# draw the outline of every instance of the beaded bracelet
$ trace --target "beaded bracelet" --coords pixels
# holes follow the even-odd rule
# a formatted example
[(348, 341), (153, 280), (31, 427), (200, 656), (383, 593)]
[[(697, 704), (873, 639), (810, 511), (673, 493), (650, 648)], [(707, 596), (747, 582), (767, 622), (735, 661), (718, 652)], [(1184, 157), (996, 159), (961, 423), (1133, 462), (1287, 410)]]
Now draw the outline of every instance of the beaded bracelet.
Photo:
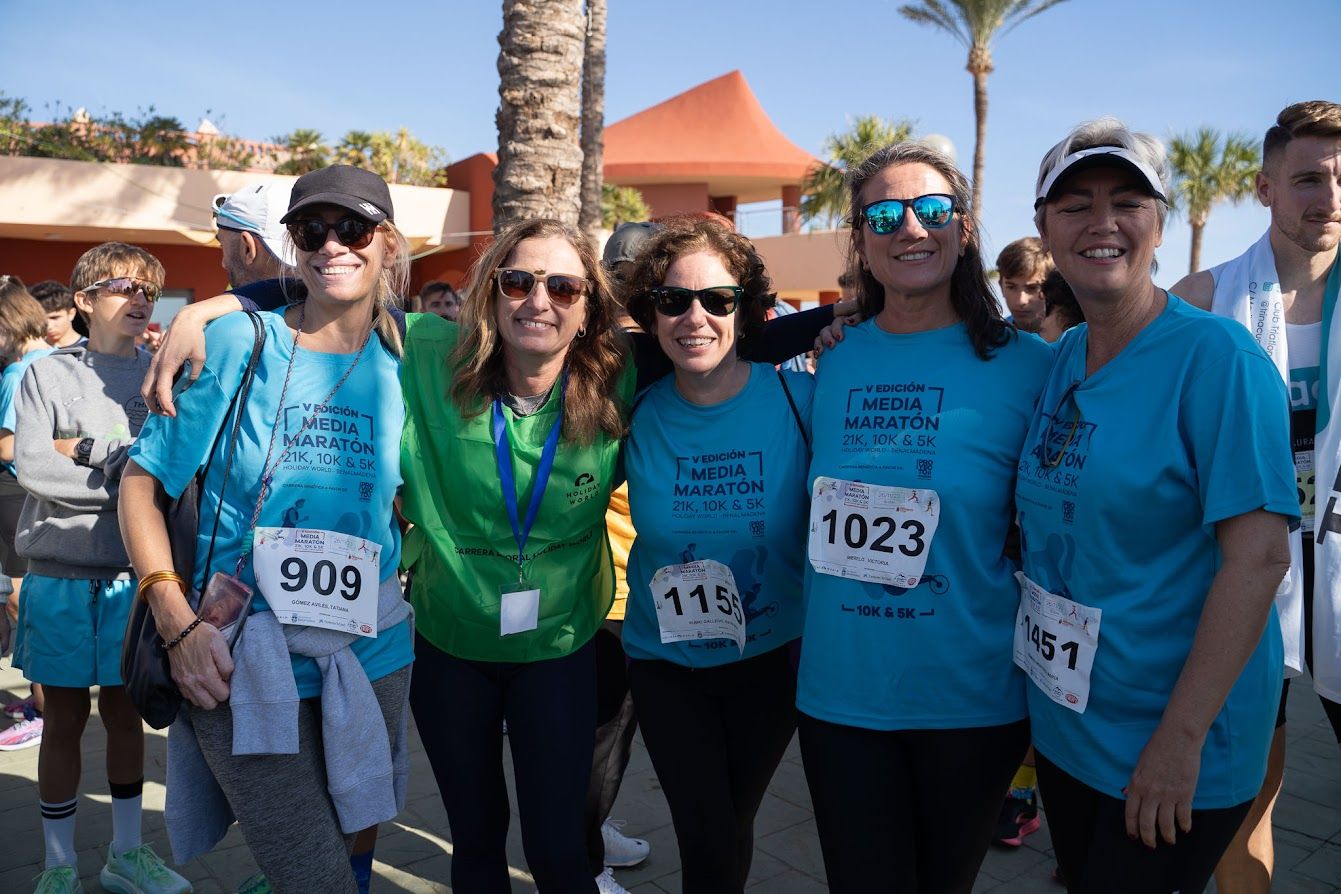
[(197, 616), (194, 620), (173, 639), (170, 641), (164, 642), (163, 647), (165, 652), (170, 651), (175, 647), (201, 623), (204, 618)]

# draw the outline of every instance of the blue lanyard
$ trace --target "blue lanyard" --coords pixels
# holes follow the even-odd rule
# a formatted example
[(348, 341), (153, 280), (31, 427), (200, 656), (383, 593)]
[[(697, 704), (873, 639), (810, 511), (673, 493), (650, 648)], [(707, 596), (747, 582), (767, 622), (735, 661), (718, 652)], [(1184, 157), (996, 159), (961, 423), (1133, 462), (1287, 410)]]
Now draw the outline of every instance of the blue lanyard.
[(502, 495), (517, 546), (518, 580), (522, 579), (524, 547), (538, 514), (540, 504), (552, 470), (563, 420), (563, 400), (568, 375), (566, 366), (561, 377), (558, 413), (545, 442), (533, 482), (532, 493), (524, 523), (519, 523), (516, 487), (510, 441), (507, 435), (502, 401), (496, 397), (492, 404), (492, 431)]

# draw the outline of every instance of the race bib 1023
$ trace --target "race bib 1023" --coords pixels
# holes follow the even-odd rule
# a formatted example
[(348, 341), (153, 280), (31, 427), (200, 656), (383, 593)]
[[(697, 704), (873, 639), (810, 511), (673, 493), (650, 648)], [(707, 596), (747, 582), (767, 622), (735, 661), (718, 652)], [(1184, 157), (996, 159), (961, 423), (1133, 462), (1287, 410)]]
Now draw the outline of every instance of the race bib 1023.
[(941, 503), (935, 490), (882, 486), (818, 476), (813, 485), (808, 553), (812, 566), (821, 573), (904, 588), (915, 588), (921, 581), (929, 550), (939, 522)]

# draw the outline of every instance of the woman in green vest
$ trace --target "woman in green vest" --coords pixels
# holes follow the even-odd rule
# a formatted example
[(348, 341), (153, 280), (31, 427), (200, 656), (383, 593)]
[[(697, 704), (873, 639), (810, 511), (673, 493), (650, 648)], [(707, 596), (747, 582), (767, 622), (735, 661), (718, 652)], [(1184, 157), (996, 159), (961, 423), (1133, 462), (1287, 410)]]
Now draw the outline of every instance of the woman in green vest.
[(408, 413), (402, 444), (403, 513), (413, 526), (406, 538), (405, 563), (413, 572), (411, 599), (416, 611), (416, 678), (412, 685), (411, 705), (447, 810), (453, 837), (452, 886), (462, 892), (508, 891), (505, 839), (510, 815), (502, 762), (502, 721), (507, 720), (528, 867), (542, 892), (595, 892), (583, 839), (583, 814), (596, 722), (595, 666), (591, 640), (613, 599), (613, 571), (604, 522), (626, 406), (635, 382), (622, 340), (613, 327), (617, 312), (598, 260), (579, 233), (554, 221), (536, 220), (503, 233), (477, 264), (463, 304), (460, 329), (434, 316), (410, 315), (401, 378)]

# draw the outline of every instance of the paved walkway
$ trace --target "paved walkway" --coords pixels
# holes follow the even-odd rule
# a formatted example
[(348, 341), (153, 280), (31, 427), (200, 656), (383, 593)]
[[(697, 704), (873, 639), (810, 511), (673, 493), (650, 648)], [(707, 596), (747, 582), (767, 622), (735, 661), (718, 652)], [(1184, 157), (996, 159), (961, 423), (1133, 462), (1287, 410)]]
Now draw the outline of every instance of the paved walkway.
[[(1319, 706), (1307, 685), (1297, 685), (1290, 706), (1288, 772), (1276, 814), (1278, 875), (1274, 890), (1294, 894), (1341, 894), (1341, 757)], [(799, 894), (826, 890), (819, 847), (798, 750), (793, 743), (765, 798), (756, 826), (757, 844), (750, 889), (761, 894)], [(452, 848), (445, 815), (417, 736), (413, 740), (412, 782), (407, 810), (394, 824), (384, 826), (376, 854), (374, 892), (447, 892)], [(637, 746), (614, 814), (626, 821), (625, 832), (650, 840), (653, 854), (642, 867), (617, 872), (620, 882), (636, 894), (680, 892), (676, 845), (665, 802), (644, 750)], [(0, 756), (0, 892), (28, 892), (41, 865), (42, 847), (35, 780), (38, 753), (36, 748)], [(84, 739), (85, 792), (81, 799), (77, 837), (80, 871), (87, 891), (100, 891), (97, 879), (110, 835), (109, 797), (103, 772), (104, 735), (95, 716)], [(1062, 889), (1048, 880), (1053, 861), (1046, 826), (1019, 850), (990, 852), (974, 891), (998, 894), (1059, 894)], [(226, 894), (256, 869), (236, 827), (217, 850), (184, 868), (199, 894)], [(151, 732), (147, 740), (145, 807), (146, 834), (161, 854), (167, 855), (163, 818), (165, 736)], [(509, 842), (514, 892), (533, 892), (514, 821)], [(0, 671), (0, 697), (27, 691), (18, 673), (7, 667)]]

